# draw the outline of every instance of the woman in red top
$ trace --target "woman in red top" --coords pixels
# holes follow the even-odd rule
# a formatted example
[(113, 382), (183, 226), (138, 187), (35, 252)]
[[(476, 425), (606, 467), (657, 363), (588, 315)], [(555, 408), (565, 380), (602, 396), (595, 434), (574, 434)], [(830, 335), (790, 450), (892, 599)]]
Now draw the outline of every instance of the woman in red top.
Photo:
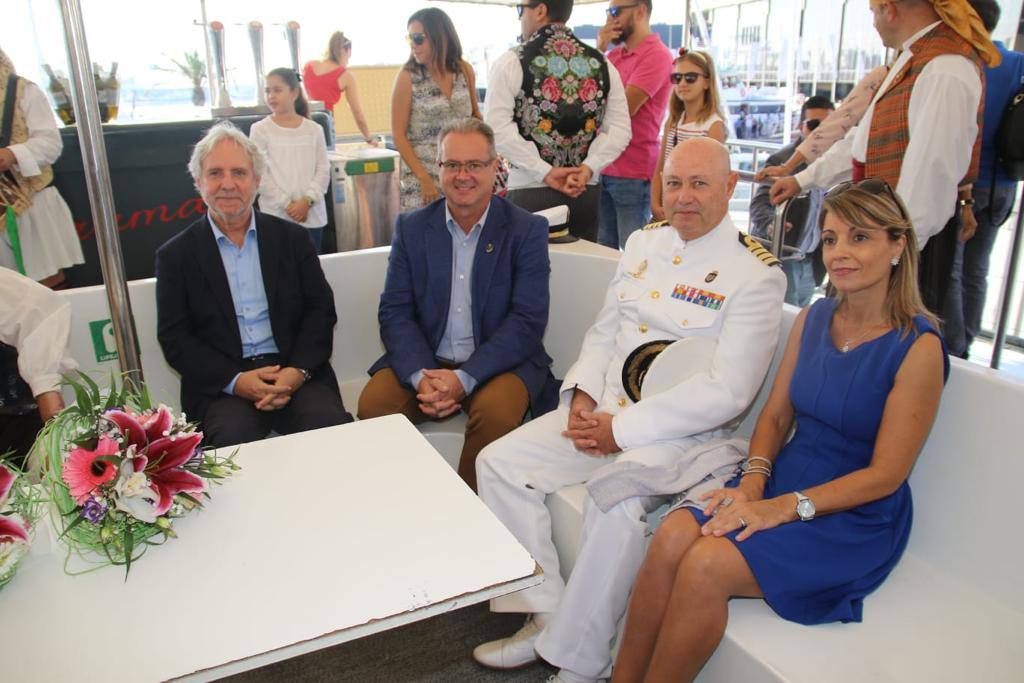
[(352, 42), (340, 31), (336, 31), (330, 37), (327, 49), (321, 60), (312, 60), (306, 63), (303, 70), (303, 81), (310, 99), (322, 101), (327, 109), (332, 112), (336, 103), (340, 100), (344, 92), (354, 119), (365, 141), (375, 145), (376, 141), (371, 137), (364, 113), (359, 101), (356, 82), (351, 73), (346, 68), (351, 56)]

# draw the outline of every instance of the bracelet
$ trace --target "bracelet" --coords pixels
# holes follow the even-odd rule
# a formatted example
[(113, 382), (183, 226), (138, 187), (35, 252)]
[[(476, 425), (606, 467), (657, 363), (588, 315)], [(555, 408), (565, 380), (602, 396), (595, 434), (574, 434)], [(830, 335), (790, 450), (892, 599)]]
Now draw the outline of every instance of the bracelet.
[(959, 199), (959, 206), (963, 207), (972, 206), (975, 204), (975, 200), (971, 197)]
[(752, 462), (756, 460), (764, 462), (769, 469), (773, 467), (773, 462), (765, 457), (757, 456), (748, 456), (747, 462)]
[(771, 475), (771, 471), (765, 468), (759, 467), (752, 467), (743, 469), (741, 474), (741, 478), (749, 474), (763, 474), (766, 478), (770, 478)]

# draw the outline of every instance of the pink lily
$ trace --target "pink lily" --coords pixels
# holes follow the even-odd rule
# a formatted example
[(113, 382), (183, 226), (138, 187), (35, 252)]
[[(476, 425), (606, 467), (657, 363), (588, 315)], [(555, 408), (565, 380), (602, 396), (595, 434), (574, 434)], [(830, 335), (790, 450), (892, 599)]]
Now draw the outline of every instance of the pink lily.
[(178, 468), (192, 457), (202, 438), (202, 433), (191, 434), (160, 438), (150, 444), (146, 451), (145, 471), (153, 487), (160, 495), (160, 499), (154, 511), (157, 516), (164, 514), (170, 509), (174, 496), (178, 493), (196, 493), (205, 491), (205, 481), (199, 476)]
[(103, 416), (118, 427), (125, 439), (125, 446), (135, 445), (140, 450), (146, 446), (148, 442), (146, 431), (135, 416), (122, 410), (111, 410), (106, 412)]
[[(14, 517), (6, 516), (0, 516), (0, 543), (5, 543), (18, 541), (29, 542), (29, 537), (25, 526)], [(7, 498), (16, 478), (14, 474), (5, 467), (0, 466), (0, 510), (4, 507)]]
[(163, 437), (173, 424), (172, 412), (162, 403), (155, 411), (139, 414), (135, 414), (120, 410), (110, 410), (105, 413), (104, 417), (115, 424), (119, 429), (124, 437), (127, 445), (134, 445), (141, 450), (147, 445)]

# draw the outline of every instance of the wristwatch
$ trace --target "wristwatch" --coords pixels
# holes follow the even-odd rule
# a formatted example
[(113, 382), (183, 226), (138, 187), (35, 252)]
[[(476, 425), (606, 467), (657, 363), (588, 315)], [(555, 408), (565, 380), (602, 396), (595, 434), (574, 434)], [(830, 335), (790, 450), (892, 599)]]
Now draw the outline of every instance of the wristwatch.
[(805, 495), (799, 491), (794, 491), (795, 495), (797, 498), (796, 512), (801, 520), (805, 522), (811, 520), (815, 517), (816, 511), (814, 503)]
[(295, 368), (304, 376), (304, 381), (308, 381), (312, 378), (312, 374), (309, 370), (302, 368)]
[(976, 203), (973, 197), (967, 197), (966, 198), (962, 198), (958, 200), (959, 206), (963, 207), (972, 206)]

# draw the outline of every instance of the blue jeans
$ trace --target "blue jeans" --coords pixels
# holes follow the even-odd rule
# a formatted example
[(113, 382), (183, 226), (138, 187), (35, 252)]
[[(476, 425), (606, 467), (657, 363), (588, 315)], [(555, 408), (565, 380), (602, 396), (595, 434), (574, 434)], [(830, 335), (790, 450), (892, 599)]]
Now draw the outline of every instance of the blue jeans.
[(782, 268), (787, 278), (787, 286), (785, 294), (785, 303), (804, 308), (810, 301), (816, 286), (812, 261), (809, 257), (799, 260), (782, 260)]
[(307, 228), (307, 232), (314, 246), (317, 254), (322, 254), (322, 241), (324, 228)]
[(973, 340), (979, 334), (987, 290), (987, 278), (991, 253), (999, 228), (1008, 218), (1013, 208), (1017, 187), (1016, 183), (1010, 185), (996, 186), (993, 194), (991, 185), (975, 185), (974, 192), (975, 204), (973, 208), (978, 224), (976, 234), (964, 245), (962, 282), (963, 290), (963, 313), (967, 352)]
[(631, 233), (642, 227), (650, 221), (650, 181), (646, 180), (611, 176), (601, 176), (601, 186), (598, 243), (613, 248), (623, 248)]

